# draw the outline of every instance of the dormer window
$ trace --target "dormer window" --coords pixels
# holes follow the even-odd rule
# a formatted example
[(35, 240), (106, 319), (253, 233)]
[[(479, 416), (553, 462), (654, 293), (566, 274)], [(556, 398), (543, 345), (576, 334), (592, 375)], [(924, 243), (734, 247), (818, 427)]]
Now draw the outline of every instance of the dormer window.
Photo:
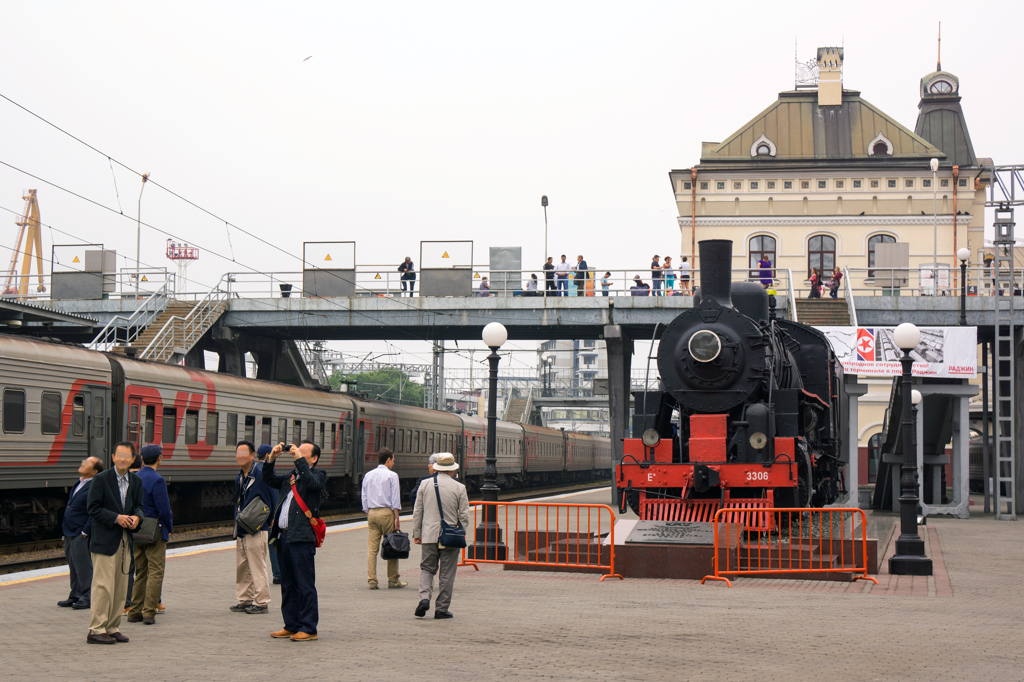
[(929, 87), (929, 92), (932, 94), (948, 94), (954, 91), (954, 85), (949, 81), (944, 79), (940, 79), (934, 81)]
[(772, 141), (763, 134), (751, 144), (750, 153), (751, 157), (774, 157), (776, 154), (776, 146)]
[(877, 136), (868, 143), (868, 148), (867, 152), (869, 156), (884, 157), (893, 155), (894, 148), (892, 142), (880, 132)]
[(771, 156), (771, 150), (767, 143), (762, 143), (757, 146), (756, 151), (756, 156)]
[(888, 155), (888, 149), (887, 145), (883, 142), (878, 142), (872, 149), (872, 155), (883, 156)]

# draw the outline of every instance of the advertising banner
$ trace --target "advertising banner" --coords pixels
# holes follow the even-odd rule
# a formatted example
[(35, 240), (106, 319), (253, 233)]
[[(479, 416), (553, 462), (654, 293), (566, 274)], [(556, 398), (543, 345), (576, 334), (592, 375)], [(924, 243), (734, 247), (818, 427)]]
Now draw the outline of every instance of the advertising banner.
[[(846, 372), (866, 376), (896, 376), (902, 373), (901, 358), (903, 354), (893, 340), (894, 327), (818, 327), (829, 339)], [(914, 359), (913, 376), (921, 376), (967, 378), (975, 376), (977, 372), (977, 329), (973, 327), (920, 327), (921, 341), (911, 354)]]

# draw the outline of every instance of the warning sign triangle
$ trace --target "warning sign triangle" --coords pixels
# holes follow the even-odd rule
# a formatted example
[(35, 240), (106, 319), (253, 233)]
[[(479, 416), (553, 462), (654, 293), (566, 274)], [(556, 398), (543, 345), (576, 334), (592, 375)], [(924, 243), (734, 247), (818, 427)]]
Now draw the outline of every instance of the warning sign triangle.
[(72, 262), (75, 263), (80, 263), (79, 257), (75, 256)]
[(148, 281), (148, 278), (144, 275), (143, 274), (141, 281), (145, 282)]
[(382, 278), (381, 277), (379, 273), (377, 273), (374, 279), (378, 280)]
[(329, 253), (328, 253), (325, 258), (324, 260), (327, 261), (332, 261), (332, 259)]
[(449, 254), (445, 251), (442, 256), (443, 260), (444, 259), (450, 258)]
[(474, 279), (476, 279), (480, 278), (480, 277), (479, 273), (474, 273)]

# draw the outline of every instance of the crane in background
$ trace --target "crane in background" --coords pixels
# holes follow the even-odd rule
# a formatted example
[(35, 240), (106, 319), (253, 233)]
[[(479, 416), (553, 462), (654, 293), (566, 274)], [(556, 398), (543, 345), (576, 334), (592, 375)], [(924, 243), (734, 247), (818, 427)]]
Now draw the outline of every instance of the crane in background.
[[(19, 232), (13, 251), (2, 295), (17, 295), (26, 296), (28, 292), (33, 252), (35, 252), (36, 265), (38, 280), (38, 293), (46, 292), (43, 279), (43, 266), (40, 215), (36, 190), (27, 190), (27, 195), (23, 195), (26, 205), (22, 219), (16, 223), (19, 227)], [(17, 259), (20, 253), (24, 254), (20, 277), (15, 283)], [(25, 246), (22, 250), (23, 240)]]

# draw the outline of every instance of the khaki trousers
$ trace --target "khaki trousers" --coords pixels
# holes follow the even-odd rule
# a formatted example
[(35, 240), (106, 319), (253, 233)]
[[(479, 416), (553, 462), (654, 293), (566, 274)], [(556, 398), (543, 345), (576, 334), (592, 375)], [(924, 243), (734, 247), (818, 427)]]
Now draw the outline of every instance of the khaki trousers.
[(131, 563), (127, 532), (125, 531), (117, 551), (111, 556), (91, 552), (93, 571), (91, 587), (91, 617), (89, 629), (91, 635), (118, 633), (128, 589), (128, 579)]
[[(387, 508), (375, 508), (368, 511), (368, 583), (375, 586), (378, 582), (377, 577), (377, 557), (383, 535), (394, 531), (394, 510)], [(388, 584), (398, 583), (400, 576), (398, 559), (389, 559), (387, 563)]]
[(149, 546), (135, 546), (135, 559), (136, 571), (131, 604), (129, 610), (129, 615), (137, 615), (141, 613), (144, 617), (155, 617), (157, 605), (160, 601), (165, 568), (166, 550), (166, 542), (161, 537)]
[(270, 592), (267, 560), (268, 548), (268, 531), (260, 531), (254, 534), (240, 535), (236, 540), (236, 596), (239, 603), (251, 603), (261, 607), (270, 605)]

